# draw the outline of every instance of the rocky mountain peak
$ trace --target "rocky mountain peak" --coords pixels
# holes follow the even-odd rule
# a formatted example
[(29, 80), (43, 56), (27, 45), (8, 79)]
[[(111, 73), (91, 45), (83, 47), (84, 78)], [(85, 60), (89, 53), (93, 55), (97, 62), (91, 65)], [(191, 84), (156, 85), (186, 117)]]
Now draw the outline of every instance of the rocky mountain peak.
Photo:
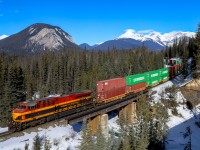
[[(41, 39), (47, 37), (55, 36), (53, 37), (55, 38), (56, 36), (60, 36), (60, 37), (64, 36), (64, 38), (65, 38), (71, 42), (73, 42), (73, 40), (71, 36), (60, 28), (60, 27), (48, 25), (49, 24), (37, 23), (35, 24), (34, 24), (28, 27), (29, 33), (30, 35), (35, 36), (36, 36)], [(61, 42), (60, 39), (59, 41)]]
[(8, 52), (11, 51), (15, 53), (24, 53), (22, 52), (29, 53), (39, 53), (45, 50), (48, 50), (53, 51), (62, 49), (66, 48), (77, 47), (77, 46), (73, 41), (72, 37), (67, 33), (57, 26), (53, 26), (48, 24), (38, 23), (36, 23), (17, 33), (7, 38), (0, 41), (0, 51)]

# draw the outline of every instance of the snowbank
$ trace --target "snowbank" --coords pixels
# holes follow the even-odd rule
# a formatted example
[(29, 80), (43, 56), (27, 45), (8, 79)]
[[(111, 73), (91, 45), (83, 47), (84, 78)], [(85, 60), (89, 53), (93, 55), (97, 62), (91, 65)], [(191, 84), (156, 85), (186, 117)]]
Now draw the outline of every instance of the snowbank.
[(4, 127), (6, 128), (0, 128), (0, 133), (2, 133), (8, 131), (8, 127)]

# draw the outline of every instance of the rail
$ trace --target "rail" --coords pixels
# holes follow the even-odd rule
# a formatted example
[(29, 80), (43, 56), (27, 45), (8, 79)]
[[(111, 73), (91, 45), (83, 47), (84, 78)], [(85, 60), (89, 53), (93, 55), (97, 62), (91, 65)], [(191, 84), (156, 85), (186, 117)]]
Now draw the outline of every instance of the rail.
[[(0, 133), (0, 137), (3, 137), (11, 134), (15, 131), (12, 130), (11, 130), (4, 132)], [(0, 141), (1, 141), (1, 140), (0, 139)]]

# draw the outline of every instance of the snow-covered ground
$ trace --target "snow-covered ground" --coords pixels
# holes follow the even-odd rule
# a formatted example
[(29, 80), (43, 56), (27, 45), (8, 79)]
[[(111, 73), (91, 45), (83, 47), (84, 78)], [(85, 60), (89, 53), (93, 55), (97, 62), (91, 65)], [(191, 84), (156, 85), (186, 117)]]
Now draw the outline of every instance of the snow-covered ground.
[(0, 133), (2, 133), (8, 131), (8, 127), (4, 127), (6, 128), (0, 128)]
[[(41, 138), (46, 134), (47, 138), (50, 139), (50, 143), (57, 143), (58, 140), (59, 142), (57, 145), (53, 144), (52, 150), (55, 150), (59, 148), (59, 150), (65, 150), (69, 147), (72, 150), (76, 150), (81, 140), (80, 130), (81, 128), (81, 122), (73, 125), (68, 125), (62, 122), (62, 125), (49, 126), (48, 128), (39, 128), (37, 132), (33, 132), (29, 133), (25, 132), (23, 136), (15, 137), (10, 138), (5, 141), (0, 140), (0, 150), (12, 150), (15, 148), (19, 148), (24, 149), (25, 143), (29, 143), (29, 149), (33, 148), (32, 147), (33, 140), (37, 133), (38, 133)], [(179, 105), (177, 109), (179, 115), (175, 116), (170, 112), (173, 110), (168, 109), (170, 117), (168, 122), (169, 130), (167, 138), (166, 148), (170, 150), (184, 150), (185, 145), (188, 141), (188, 138), (184, 139), (183, 134), (188, 126), (192, 127), (191, 128), (192, 134), (192, 150), (200, 150), (200, 128), (194, 123), (199, 120), (200, 109), (194, 109), (193, 112), (187, 109), (186, 105), (183, 104), (184, 98), (180, 91), (177, 95), (177, 101)], [(171, 81), (169, 81), (152, 89), (152, 90), (158, 92), (154, 96), (154, 101), (157, 102), (159, 101), (161, 93), (165, 88), (177, 83), (180, 87), (179, 78), (178, 78)], [(113, 128), (116, 130), (120, 127), (116, 124), (117, 116), (109, 119), (108, 126), (110, 130)], [(184, 82), (189, 82), (189, 78), (188, 80)], [(194, 117), (194, 113), (195, 115), (197, 117)]]
[(173, 80), (171, 81), (179, 87), (181, 87), (191, 82), (192, 81), (194, 80), (192, 79), (191, 75), (188, 75), (184, 80), (184, 82), (181, 82), (181, 75), (177, 76), (176, 78), (172, 79)]
[[(3, 150), (13, 150), (15, 147), (16, 149), (19, 148), (24, 149), (25, 144), (28, 143), (29, 145), (29, 149), (32, 149), (33, 140), (37, 133), (41, 137), (41, 141), (44, 141), (44, 135), (46, 135), (48, 140), (49, 138), (50, 140), (50, 142), (55, 144), (56, 145), (52, 144), (52, 149), (55, 150), (59, 148), (59, 150), (66, 150), (69, 146), (72, 150), (75, 149), (80, 141), (80, 132), (76, 132), (77, 128), (80, 129), (81, 125), (78, 123), (74, 125), (73, 126), (69, 125), (65, 125), (52, 127), (53, 126), (48, 127), (47, 129), (41, 128), (38, 129), (38, 132), (34, 132), (28, 133), (26, 132), (25, 131), (23, 136), (15, 137), (9, 139), (5, 141), (0, 142), (0, 149)], [(0, 141), (2, 140), (1, 138)], [(56, 144), (57, 142), (57, 146)]]
[[(168, 135), (167, 136), (166, 149), (169, 150), (183, 150), (187, 143), (188, 143), (189, 139), (188, 137), (184, 139), (183, 135), (185, 132), (186, 128), (190, 126), (192, 133), (192, 138), (191, 136), (192, 141), (191, 146), (192, 144), (192, 150), (200, 150), (200, 142), (199, 144), (200, 138), (200, 128), (194, 123), (200, 121), (200, 107), (196, 106), (193, 110), (194, 111), (189, 110), (185, 104), (183, 103), (185, 99), (180, 91), (177, 92), (177, 97), (176, 97), (178, 104), (179, 104), (177, 108), (178, 116), (174, 116), (171, 109), (168, 109), (169, 119), (168, 123), (167, 124), (169, 127)], [(178, 86), (182, 86), (191, 81), (191, 77), (190, 76), (182, 83), (180, 83), (180, 77), (178, 77), (174, 79), (156, 87), (151, 90), (156, 91), (158, 92), (153, 96), (155, 96), (154, 100), (155, 102), (159, 101), (160, 97), (160, 95), (165, 88), (173, 85), (174, 83)]]
[(187, 106), (181, 105), (177, 108), (179, 114), (183, 116), (181, 117), (174, 116), (170, 113), (172, 112), (169, 112), (170, 116), (170, 121), (169, 119), (168, 125), (170, 128), (168, 133), (167, 140), (166, 149), (173, 150), (183, 150), (186, 144), (188, 143), (189, 139), (190, 138), (183, 138), (183, 134), (185, 133), (186, 128), (190, 126), (190, 128), (192, 132), (192, 138), (191, 136), (192, 141), (191, 146), (192, 144), (192, 150), (199, 150), (200, 148), (200, 142), (199, 144), (200, 138), (200, 128), (196, 125), (195, 124), (196, 121), (200, 121), (199, 115), (200, 111), (199, 108), (196, 113), (197, 117), (194, 117), (194, 114), (185, 107)]

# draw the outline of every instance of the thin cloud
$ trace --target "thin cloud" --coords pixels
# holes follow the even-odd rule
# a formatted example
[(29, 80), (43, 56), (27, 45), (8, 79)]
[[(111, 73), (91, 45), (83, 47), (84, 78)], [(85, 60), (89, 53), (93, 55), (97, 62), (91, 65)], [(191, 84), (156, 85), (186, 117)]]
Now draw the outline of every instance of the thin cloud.
[(142, 31), (138, 31), (138, 33), (143, 34), (149, 34), (156, 31), (152, 30), (140, 30)]
[(125, 32), (130, 32), (134, 33), (137, 32), (133, 29), (126, 29)]

